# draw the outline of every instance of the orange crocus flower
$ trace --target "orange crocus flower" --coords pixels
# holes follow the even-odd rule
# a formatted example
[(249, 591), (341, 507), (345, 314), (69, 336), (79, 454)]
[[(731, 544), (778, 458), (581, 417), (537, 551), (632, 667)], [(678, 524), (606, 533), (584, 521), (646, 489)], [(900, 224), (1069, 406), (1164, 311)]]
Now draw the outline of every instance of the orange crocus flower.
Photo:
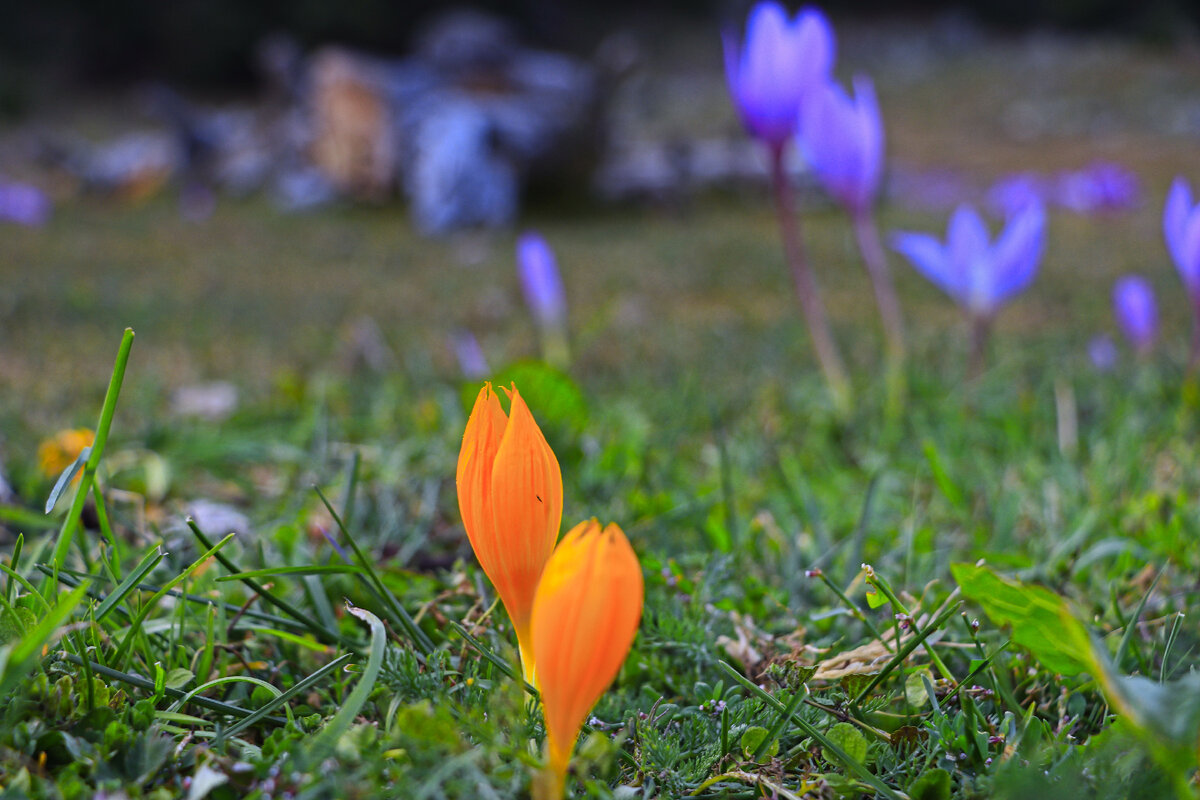
[(642, 612), (644, 589), (641, 567), (628, 539), (615, 523), (602, 528), (595, 518), (577, 525), (564, 536), (545, 567), (533, 604), (533, 642), (538, 664), (538, 686), (544, 710), (549, 767), (538, 783), (536, 795), (544, 800), (561, 797), (570, 759), (583, 721), (616, 676), (634, 640)]
[[(72, 465), (83, 450), (94, 444), (94, 432), (86, 428), (64, 429), (40, 443), (37, 452), (37, 457), (40, 470), (45, 477), (53, 479), (58, 477), (66, 468)], [(80, 479), (78, 473), (74, 480)]]
[(555, 456), (515, 386), (505, 390), (510, 400), (510, 413), (507, 417), (490, 383), (485, 383), (478, 395), (466, 427), (457, 467), (458, 503), (469, 540), (483, 570), (491, 580), (515, 628), (525, 681), (535, 683), (535, 651), (529, 630), (534, 596), (543, 568), (554, 549), (561, 523), (563, 496), (561, 472)]

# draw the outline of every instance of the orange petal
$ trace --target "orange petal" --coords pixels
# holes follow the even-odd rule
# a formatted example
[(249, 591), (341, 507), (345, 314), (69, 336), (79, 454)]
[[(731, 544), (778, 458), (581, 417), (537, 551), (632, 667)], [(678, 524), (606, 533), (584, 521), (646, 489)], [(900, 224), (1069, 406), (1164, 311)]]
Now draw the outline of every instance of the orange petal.
[[(489, 552), (496, 548), (491, 544), (496, 538), (491, 507), (491, 479), (493, 464), (508, 420), (490, 383), (485, 383), (478, 395), (466, 426), (458, 461), (456, 479), (460, 511), (468, 537), (475, 552), (482, 563), (481, 549)], [(486, 563), (483, 568), (488, 572)]]
[[(563, 496), (561, 472), (556, 458), (517, 390), (514, 386), (510, 392), (510, 416), (496, 454), (492, 471), (490, 496), (495, 536), (487, 547), (476, 546), (476, 553), (502, 600), (519, 635), (527, 631), (535, 591), (544, 566), (555, 546), (561, 523)], [(522, 648), (528, 650), (530, 642), (522, 642)]]
[(544, 710), (551, 770), (559, 776), (565, 775), (578, 733), (589, 712), (615, 678), (633, 642), (641, 615), (644, 591), (641, 568), (629, 542), (619, 527), (610, 523), (603, 531), (595, 519), (577, 525), (563, 538), (546, 565), (533, 603), (532, 634), (538, 674), (538, 684)]

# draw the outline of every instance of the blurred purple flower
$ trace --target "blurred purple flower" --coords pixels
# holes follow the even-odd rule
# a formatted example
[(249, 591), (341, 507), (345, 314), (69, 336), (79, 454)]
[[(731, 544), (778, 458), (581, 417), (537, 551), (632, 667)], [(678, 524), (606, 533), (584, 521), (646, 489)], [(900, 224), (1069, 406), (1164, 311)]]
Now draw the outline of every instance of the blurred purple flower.
[(52, 211), (52, 204), (49, 198), (44, 192), (32, 185), (18, 182), (0, 182), (0, 220), (7, 221), (27, 226), (34, 227), (43, 225), (48, 221)]
[(1053, 193), (1046, 179), (1036, 173), (1024, 172), (1002, 178), (994, 183), (987, 191), (985, 202), (992, 211), (1007, 218), (1019, 212), (1032, 202), (1048, 203), (1052, 197)]
[(1130, 210), (1135, 208), (1141, 203), (1141, 188), (1137, 175), (1121, 165), (1110, 162), (1097, 162), (1082, 169), (1063, 173), (1058, 176), (1054, 194), (1055, 201), (1065, 208), (1081, 214)]
[(1119, 326), (1139, 355), (1145, 355), (1152, 350), (1158, 331), (1158, 313), (1154, 292), (1148, 281), (1138, 275), (1130, 275), (1121, 278), (1115, 284), (1113, 290), (1114, 313)]
[(566, 313), (565, 296), (554, 253), (544, 238), (534, 232), (526, 232), (519, 239), (517, 245), (517, 261), (520, 280), (527, 304), (539, 325), (549, 328), (561, 327), (565, 323)]
[(989, 319), (1006, 302), (1029, 285), (1036, 273), (1044, 242), (1045, 214), (1041, 203), (1032, 201), (1010, 219), (994, 244), (989, 242), (989, 234), (984, 222), (972, 207), (962, 204), (949, 221), (945, 246), (929, 233), (897, 233), (892, 238), (892, 248), (908, 258), (919, 271), (959, 303), (975, 319)]
[(792, 21), (783, 6), (772, 0), (757, 3), (751, 11), (740, 47), (735, 33), (727, 31), (722, 35), (727, 83), (735, 106), (747, 131), (773, 148), (781, 150), (795, 130), (803, 96), (814, 86), (828, 80), (835, 55), (835, 41), (831, 25), (822, 12), (814, 8), (802, 9)]
[(1169, 192), (1164, 211), (1163, 226), (1167, 246), (1194, 306), (1200, 312), (1200, 207), (1195, 204), (1189, 183), (1181, 176), (1176, 178)]
[(1088, 345), (1088, 351), (1089, 357), (1094, 367), (1101, 372), (1108, 372), (1115, 367), (1118, 356), (1117, 348), (1111, 337), (1105, 334), (1101, 334), (1092, 338)]
[(882, 169), (884, 150), (884, 129), (874, 88), (869, 78), (861, 76), (854, 80), (855, 99), (851, 98), (836, 82), (829, 81), (816, 85), (805, 98), (799, 114), (798, 143), (813, 169), (830, 195), (856, 217), (868, 210), (878, 190)]
[(460, 369), (466, 379), (474, 381), (483, 380), (492, 374), (485, 356), (477, 339), (471, 332), (464, 330), (457, 330), (451, 336), (452, 344)]
[(1062, 172), (1051, 178), (1034, 172), (1024, 172), (1001, 178), (990, 187), (985, 200), (991, 209), (1007, 216), (1015, 213), (1035, 197), (1045, 204), (1053, 204), (1080, 214), (1090, 214), (1128, 210), (1137, 207), (1141, 200), (1141, 190), (1137, 175), (1121, 165), (1109, 162), (1097, 162), (1082, 169)]

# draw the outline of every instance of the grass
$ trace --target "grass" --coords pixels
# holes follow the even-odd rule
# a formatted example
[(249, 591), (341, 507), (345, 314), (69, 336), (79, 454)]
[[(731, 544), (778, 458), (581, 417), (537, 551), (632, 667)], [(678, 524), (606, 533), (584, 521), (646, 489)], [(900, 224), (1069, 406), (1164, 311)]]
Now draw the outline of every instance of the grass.
[[(884, 415), (878, 329), (847, 224), (830, 210), (809, 208), (805, 229), (860, 399), (851, 420), (836, 418), (810, 357), (764, 197), (702, 197), (683, 210), (533, 209), (531, 220), (559, 250), (571, 301), (573, 364), (565, 376), (536, 365), (537, 334), (520, 309), (509, 238), (418, 241), (389, 207), (284, 219), (255, 202), (227, 202), (201, 227), (179, 221), (169, 197), (136, 207), (67, 204), (47, 231), (6, 231), (0, 426), (14, 501), (0, 508), (5, 555), (0, 583), (0, 784), (7, 796), (76, 798), (123, 791), (130, 797), (524, 797), (541, 758), (541, 711), (515, 681), (515, 637), (464, 540), (452, 476), (473, 383), (462, 382), (445, 339), (456, 327), (474, 330), (500, 376), (514, 375), (563, 466), (567, 525), (591, 515), (622, 525), (642, 560), (648, 598), (635, 647), (582, 737), (568, 785), (574, 797), (1147, 797), (1195, 797), (1200, 710), (1198, 662), (1200, 385), (1183, 370), (1188, 318), (1156, 226), (1179, 139), (1152, 129), (1134, 131), (1121, 152), (1143, 175), (1152, 201), (1135, 215), (1096, 222), (1055, 213), (1043, 272), (1030, 292), (1004, 313), (987, 371), (974, 383), (964, 380), (965, 334), (945, 300), (893, 259), (913, 341), (906, 413)], [(895, 151), (918, 162), (939, 152), (951, 165), (988, 178), (991, 163), (1040, 165), (1072, 141), (965, 143), (929, 122), (940, 85), (957, 123), (982, 135), (1004, 111), (968, 97), (1006, 52), (992, 45), (936, 85), (905, 89), (902, 73), (880, 81)], [(1153, 278), (1164, 309), (1164, 342), (1156, 357), (1099, 374), (1086, 362), (1086, 340), (1107, 328), (1111, 279), (1134, 267)], [(93, 491), (64, 495), (49, 518), (40, 514), (56, 480), (37, 471), (36, 442), (63, 426), (94, 425), (100, 408), (112, 431), (83, 472)], [(167, 398), (181, 384), (232, 378), (243, 400), (229, 419), (208, 423), (172, 414)], [(376, 371), (355, 354), (354, 327), (363, 315), (378, 322), (391, 364)], [(103, 400), (124, 325), (138, 330), (116, 406)], [(943, 216), (886, 206), (884, 228), (941, 228)], [(234, 537), (195, 501), (217, 501), (247, 516)], [(1136, 85), (1167, 57), (1120, 51)], [(1082, 85), (1064, 68), (1059, 89), (1103, 96), (1114, 84)]]

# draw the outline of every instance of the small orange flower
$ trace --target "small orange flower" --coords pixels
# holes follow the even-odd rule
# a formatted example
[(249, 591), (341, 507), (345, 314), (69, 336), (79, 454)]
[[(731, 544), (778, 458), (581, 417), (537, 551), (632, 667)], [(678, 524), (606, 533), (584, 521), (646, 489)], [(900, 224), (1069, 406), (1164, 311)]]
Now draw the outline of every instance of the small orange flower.
[(535, 683), (535, 653), (530, 633), (530, 621), (535, 591), (544, 567), (556, 543), (561, 523), (563, 496), (561, 472), (555, 456), (515, 387), (505, 390), (510, 400), (510, 415), (506, 416), (489, 382), (485, 384), (478, 395), (466, 427), (457, 467), (458, 502), (464, 525), (477, 559), (496, 589), (515, 628), (525, 680)]
[(72, 464), (83, 450), (94, 443), (94, 433), (88, 428), (61, 430), (53, 436), (43, 440), (38, 447), (37, 458), (40, 471), (46, 478), (57, 478), (66, 468)]
[(538, 683), (546, 725), (549, 768), (538, 788), (538, 797), (560, 799), (572, 751), (581, 727), (591, 709), (614, 680), (634, 640), (642, 612), (644, 591), (641, 567), (628, 539), (615, 523), (602, 528), (596, 519), (581, 523), (565, 535), (545, 567), (533, 604), (532, 631), (538, 669)]

